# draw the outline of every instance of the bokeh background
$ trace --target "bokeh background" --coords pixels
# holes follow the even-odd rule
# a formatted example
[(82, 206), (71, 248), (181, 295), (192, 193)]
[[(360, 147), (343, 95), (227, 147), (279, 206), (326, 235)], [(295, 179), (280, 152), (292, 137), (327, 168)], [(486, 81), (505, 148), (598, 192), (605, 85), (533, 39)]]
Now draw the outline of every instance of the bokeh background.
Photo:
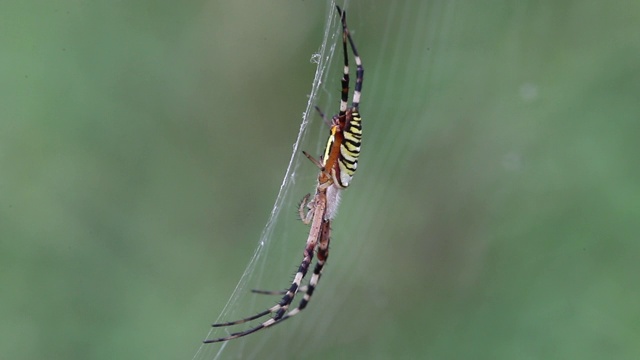
[[(640, 357), (640, 240), (640, 176), (638, 135), (640, 131), (640, 3), (636, 1), (410, 1), (398, 2), (353, 0), (348, 4), (349, 22), (366, 67), (362, 106), (365, 134), (361, 164), (334, 224), (332, 252), (324, 278), (308, 310), (280, 326), (227, 345), (218, 358), (300, 359), (636, 359)], [(102, 1), (3, 2), (0, 9), (0, 359), (191, 359), (228, 300), (256, 248), (285, 173), (316, 67), (309, 60), (320, 46), (330, 3), (322, 1), (278, 1), (108, 2)], [(265, 263), (252, 271), (267, 288), (291, 281), (307, 230), (295, 220), (295, 201), (287, 203), (278, 221), (292, 221), (291, 236), (268, 245), (262, 254)], [(334, 62), (318, 102), (331, 114), (337, 107), (340, 65)], [(314, 168), (305, 162), (298, 170), (296, 199), (313, 190)], [(304, 148), (318, 151), (325, 139), (321, 121), (316, 118)], [(246, 293), (251, 306), (230, 305), (245, 315), (274, 303)], [(197, 358), (212, 358), (222, 347), (210, 344)]]

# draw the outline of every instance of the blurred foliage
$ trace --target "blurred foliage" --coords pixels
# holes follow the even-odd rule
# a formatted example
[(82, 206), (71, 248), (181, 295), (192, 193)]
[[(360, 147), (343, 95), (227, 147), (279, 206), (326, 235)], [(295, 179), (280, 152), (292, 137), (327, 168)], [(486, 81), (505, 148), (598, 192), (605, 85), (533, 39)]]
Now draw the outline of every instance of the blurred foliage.
[[(348, 5), (349, 20), (366, 68), (362, 106), (365, 134), (361, 164), (334, 225), (331, 259), (311, 308), (285, 324), (236, 343), (239, 353), (227, 348), (223, 358), (394, 359), (637, 359), (640, 355), (639, 261), (640, 173), (638, 154), (640, 71), (640, 3), (580, 1), (391, 2), (354, 0)], [(1, 357), (8, 359), (190, 359), (235, 286), (256, 245), (281, 182), (315, 70), (309, 59), (319, 46), (328, 6), (323, 2), (128, 2), (26, 1), (1, 4), (0, 221)], [(333, 67), (324, 103), (336, 105), (340, 67)], [(286, 284), (296, 263), (286, 260), (267, 280)], [(282, 251), (299, 254), (304, 239), (303, 227), (288, 249), (269, 248), (269, 258)], [(314, 171), (307, 165), (303, 181), (312, 191)]]

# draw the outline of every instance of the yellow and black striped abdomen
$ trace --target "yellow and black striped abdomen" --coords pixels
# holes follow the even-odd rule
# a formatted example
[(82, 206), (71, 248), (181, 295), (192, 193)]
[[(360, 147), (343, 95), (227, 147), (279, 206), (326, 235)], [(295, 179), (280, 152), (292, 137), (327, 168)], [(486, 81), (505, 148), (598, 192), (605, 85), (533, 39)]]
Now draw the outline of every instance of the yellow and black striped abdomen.
[(362, 133), (361, 118), (357, 108), (352, 108), (347, 114), (347, 120), (344, 128), (342, 131), (343, 138), (340, 147), (340, 151), (338, 164), (339, 168), (339, 175), (337, 178), (340, 187), (344, 188), (348, 186), (357, 168), (358, 159), (360, 152)]

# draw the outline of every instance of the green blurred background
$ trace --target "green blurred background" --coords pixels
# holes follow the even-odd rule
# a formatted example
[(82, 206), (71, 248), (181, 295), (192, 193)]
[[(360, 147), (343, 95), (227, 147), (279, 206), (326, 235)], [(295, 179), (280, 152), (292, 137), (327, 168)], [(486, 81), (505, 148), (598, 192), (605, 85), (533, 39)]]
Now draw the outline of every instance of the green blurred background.
[[(639, 258), (640, 176), (638, 136), (640, 132), (640, 2), (556, 1), (351, 1), (348, 5), (349, 21), (366, 68), (362, 106), (365, 136), (359, 170), (334, 223), (331, 259), (309, 310), (280, 326), (229, 344), (219, 358), (311, 359), (640, 359)], [(322, 1), (222, 2), (11, 1), (0, 4), (0, 305), (0, 359), (191, 359), (234, 289), (258, 243), (287, 166), (316, 67), (308, 60), (319, 48), (330, 4)], [(293, 221), (291, 237), (266, 247), (264, 267), (256, 268), (264, 287), (287, 285), (299, 259), (307, 229), (295, 221), (295, 203), (288, 203), (278, 221)], [(340, 65), (334, 62), (318, 102), (330, 113), (337, 109)], [(301, 162), (295, 199), (313, 190), (314, 166)], [(319, 151), (326, 131), (316, 117), (312, 134), (303, 148)], [(257, 298), (250, 308), (236, 307), (244, 316), (274, 302)], [(200, 358), (212, 358), (221, 345), (211, 345)]]

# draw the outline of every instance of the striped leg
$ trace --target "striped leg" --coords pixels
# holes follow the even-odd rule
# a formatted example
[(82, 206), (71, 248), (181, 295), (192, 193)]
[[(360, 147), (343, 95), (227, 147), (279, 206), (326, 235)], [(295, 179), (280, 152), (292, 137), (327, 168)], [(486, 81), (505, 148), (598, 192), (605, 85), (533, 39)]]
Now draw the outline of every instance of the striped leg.
[(346, 112), (347, 108), (348, 101), (349, 83), (349, 70), (347, 48), (347, 40), (348, 30), (346, 30), (346, 13), (341, 10), (339, 6), (336, 6), (342, 22), (343, 26), (343, 49), (344, 61), (343, 76), (341, 80), (342, 87), (341, 94), (341, 101), (340, 105), (339, 116), (344, 116)]
[[(317, 261), (312, 275), (307, 286), (300, 287), (298, 291), (304, 291), (305, 293), (298, 306), (284, 315), (280, 321), (283, 321), (299, 313), (306, 308), (322, 275), (322, 271), (328, 257), (329, 252), (330, 234), (330, 220), (325, 220), (323, 223), (318, 248)], [(282, 294), (282, 291), (251, 290), (255, 293), (271, 295)]]
[(346, 40), (348, 39), (355, 58), (356, 66), (356, 83), (353, 96), (352, 107), (357, 108), (359, 107), (364, 72), (361, 59), (358, 53), (354, 42), (348, 29), (346, 21), (346, 12), (342, 12), (340, 8), (336, 6), (341, 17), (343, 28), (343, 48), (345, 60), (345, 70), (344, 70), (347, 83), (345, 87), (345, 79), (343, 77), (343, 86), (340, 116), (344, 114), (343, 109), (343, 104), (346, 112), (346, 106), (347, 98), (345, 94), (345, 88), (348, 93), (348, 60), (346, 44)]
[(235, 321), (213, 324), (212, 327), (222, 327), (235, 325), (244, 323), (249, 321), (254, 320), (269, 314), (276, 313), (273, 317), (264, 322), (259, 325), (245, 331), (237, 332), (225, 337), (209, 340), (205, 340), (204, 343), (208, 343), (221, 342), (245, 336), (260, 330), (274, 325), (286, 319), (285, 313), (292, 302), (297, 292), (301, 282), (306, 274), (313, 256), (313, 248), (315, 244), (312, 246), (307, 246), (303, 260), (298, 270), (290, 287), (278, 304), (270, 308), (255, 315)]
[(272, 326), (281, 322), (287, 318), (286, 313), (298, 291), (301, 283), (307, 272), (313, 257), (316, 246), (327, 234), (328, 224), (325, 224), (324, 218), (326, 206), (326, 194), (323, 192), (318, 192), (314, 198), (313, 221), (305, 249), (303, 253), (303, 259), (289, 289), (282, 298), (279, 303), (272, 307), (252, 316), (234, 321), (222, 323), (213, 324), (212, 327), (223, 327), (241, 324), (260, 318), (269, 314), (274, 314), (273, 317), (254, 327), (244, 331), (232, 333), (228, 336), (204, 341), (204, 343), (210, 343), (221, 342), (245, 336), (265, 328)]
[(318, 248), (317, 262), (303, 298), (297, 308), (293, 309), (285, 315), (285, 318), (292, 317), (305, 309), (310, 300), (322, 274), (322, 271), (328, 257), (329, 252), (330, 234), (330, 220), (324, 220), (323, 225), (322, 232)]

